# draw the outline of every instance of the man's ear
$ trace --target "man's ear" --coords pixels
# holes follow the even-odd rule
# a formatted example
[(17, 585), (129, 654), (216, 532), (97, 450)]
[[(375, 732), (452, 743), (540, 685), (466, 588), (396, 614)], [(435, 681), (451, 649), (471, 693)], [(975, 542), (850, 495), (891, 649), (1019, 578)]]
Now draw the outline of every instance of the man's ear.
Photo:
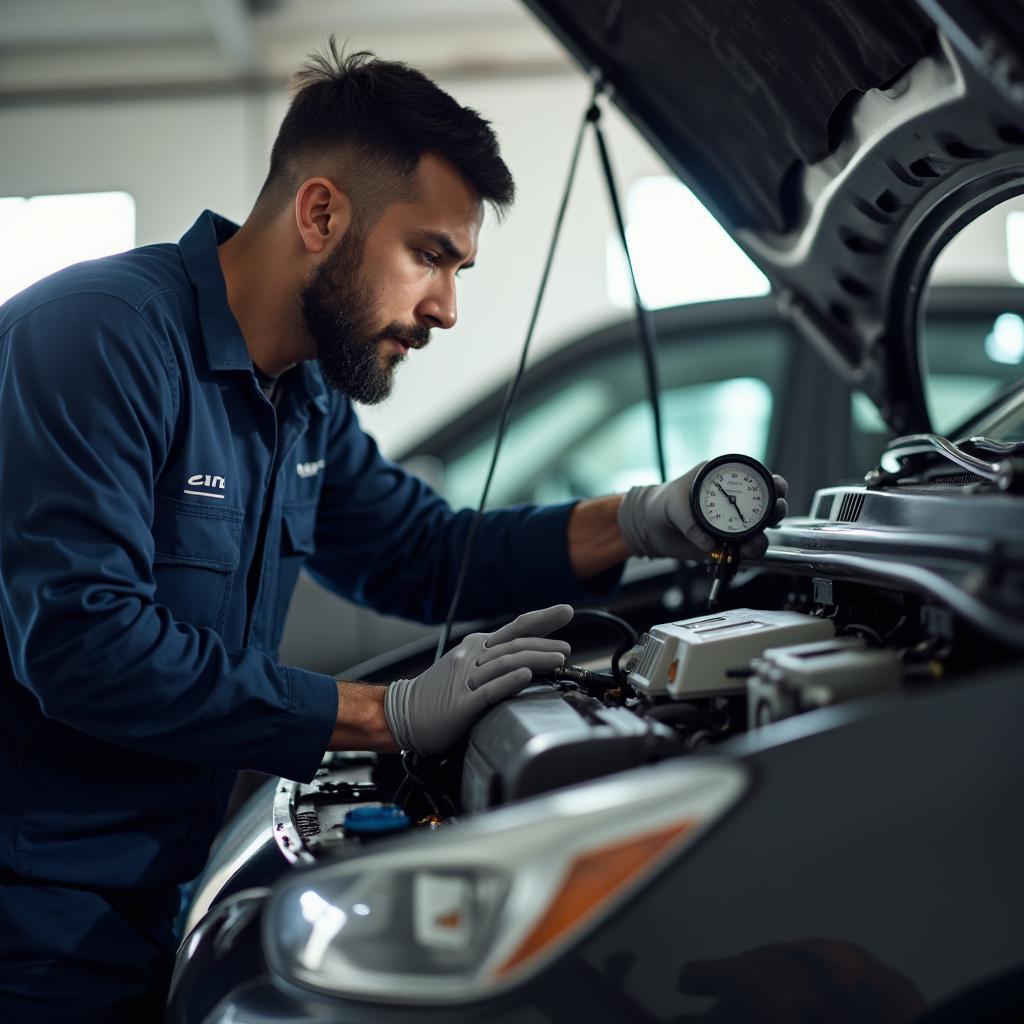
[(307, 252), (318, 254), (331, 247), (345, 234), (352, 222), (352, 203), (347, 193), (340, 190), (327, 178), (318, 177), (309, 179), (302, 183), (295, 195), (294, 212), (297, 230)]

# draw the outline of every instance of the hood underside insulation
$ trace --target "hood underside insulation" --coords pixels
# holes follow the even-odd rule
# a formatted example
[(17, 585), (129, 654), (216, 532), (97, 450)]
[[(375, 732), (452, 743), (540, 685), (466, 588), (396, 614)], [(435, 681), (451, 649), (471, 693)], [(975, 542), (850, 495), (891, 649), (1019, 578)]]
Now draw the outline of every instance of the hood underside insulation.
[(697, 184), (735, 228), (783, 232), (790, 226), (785, 193), (794, 170), (827, 157), (835, 141), (835, 129), (847, 103), (871, 88), (886, 86), (934, 46), (934, 26), (910, 0), (855, 2), (848, 0), (634, 0), (545, 0), (534, 4), (584, 63), (599, 67), (620, 98), (675, 168)]

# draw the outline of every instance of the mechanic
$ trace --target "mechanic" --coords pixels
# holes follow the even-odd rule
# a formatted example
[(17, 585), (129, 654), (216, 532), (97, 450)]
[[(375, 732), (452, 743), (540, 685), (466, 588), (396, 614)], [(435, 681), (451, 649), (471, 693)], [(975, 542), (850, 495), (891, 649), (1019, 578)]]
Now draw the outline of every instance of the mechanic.
[[(421, 481), (384, 459), (359, 425), (351, 403), (377, 403), (388, 394), (396, 364), (456, 321), (456, 274), (474, 263), (485, 202), (503, 212), (515, 190), (489, 125), (413, 69), (364, 54), (342, 56), (331, 47), (306, 65), (272, 151), (269, 177), (242, 227), (205, 211), (182, 239), (71, 267), (31, 287), (0, 308), (0, 613), (4, 640), (0, 665), (0, 852), (0, 1007), (25, 1020), (158, 1020), (168, 981), (180, 885), (201, 871), (239, 768), (308, 781), (329, 749), (444, 751), (487, 707), (564, 662), (569, 645), (548, 637), (571, 619), (572, 605), (609, 595), (629, 554), (698, 558), (712, 546), (688, 512), (690, 474), (674, 482), (584, 502), (490, 511), (480, 526), (460, 612), (491, 618), (562, 600), (487, 634), (473, 634), (416, 679), (374, 687), (279, 664), (275, 658), (290, 597), (302, 564), (336, 592), (387, 613), (436, 622), (445, 616), (472, 512), (454, 511)], [(748, 544), (747, 555), (764, 553), (761, 536)]]

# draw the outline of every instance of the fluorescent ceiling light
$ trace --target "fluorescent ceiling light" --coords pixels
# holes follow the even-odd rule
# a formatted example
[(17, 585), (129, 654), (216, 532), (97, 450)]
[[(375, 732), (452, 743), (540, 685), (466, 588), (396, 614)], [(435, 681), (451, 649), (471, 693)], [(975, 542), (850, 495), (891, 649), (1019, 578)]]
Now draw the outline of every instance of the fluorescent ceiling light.
[(1002, 364), (1015, 365), (1024, 362), (1024, 320), (1020, 315), (1013, 313), (1003, 313), (996, 318), (991, 331), (986, 337), (984, 344), (986, 354), (991, 361)]

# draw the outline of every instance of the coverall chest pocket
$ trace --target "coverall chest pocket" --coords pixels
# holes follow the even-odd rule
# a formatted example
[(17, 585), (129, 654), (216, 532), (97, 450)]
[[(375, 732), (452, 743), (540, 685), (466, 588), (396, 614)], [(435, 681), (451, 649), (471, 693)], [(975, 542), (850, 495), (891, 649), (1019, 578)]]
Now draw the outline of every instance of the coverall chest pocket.
[(296, 585), (299, 573), (305, 561), (315, 550), (315, 530), (317, 503), (313, 502), (286, 502), (282, 509), (282, 528), (279, 582), (274, 634), (274, 648), (279, 644), (292, 594)]
[(170, 609), (176, 620), (198, 627), (209, 627), (219, 632), (223, 630), (240, 557), (240, 545), (244, 510), (231, 507), (211, 507), (212, 501), (186, 501), (158, 496), (154, 513), (153, 534), (155, 548), (153, 570), (156, 586), (156, 601)]

